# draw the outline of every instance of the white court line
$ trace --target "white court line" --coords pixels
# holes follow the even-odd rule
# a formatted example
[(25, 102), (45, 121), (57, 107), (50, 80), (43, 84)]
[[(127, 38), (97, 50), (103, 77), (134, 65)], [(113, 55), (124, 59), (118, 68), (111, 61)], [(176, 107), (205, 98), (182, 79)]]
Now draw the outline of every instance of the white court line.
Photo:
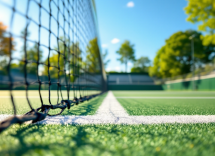
[[(44, 120), (37, 123), (40, 124), (130, 124), (153, 124), (174, 123), (181, 123), (185, 124), (190, 123), (214, 123), (215, 121), (215, 115), (181, 115), (173, 116), (169, 115), (165, 116), (129, 116), (127, 113), (114, 96), (111, 91), (110, 91), (106, 97), (97, 111), (98, 112), (94, 115), (84, 116), (62, 116), (48, 117)], [(7, 117), (9, 116), (7, 115), (0, 115), (0, 120), (2, 120)]]
[(121, 98), (132, 99), (136, 98), (134, 99), (215, 99), (215, 97), (116, 97), (117, 99)]

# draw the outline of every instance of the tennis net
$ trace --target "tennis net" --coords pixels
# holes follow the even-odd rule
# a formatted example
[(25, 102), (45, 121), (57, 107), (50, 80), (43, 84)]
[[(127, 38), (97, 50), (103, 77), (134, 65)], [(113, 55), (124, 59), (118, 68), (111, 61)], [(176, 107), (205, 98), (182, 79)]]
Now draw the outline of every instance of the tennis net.
[[(48, 115), (60, 115), (66, 109), (70, 109), (70, 107), (89, 100), (94, 97), (106, 91), (106, 82), (104, 69), (100, 53), (100, 48), (97, 24), (96, 10), (94, 0), (34, 0), (26, 0), (20, 1), (16, 0), (10, 1), (0, 1), (0, 5), (1, 9), (0, 14), (5, 16), (0, 16), (0, 90), (10, 90), (10, 97), (13, 108), (14, 115), (0, 123), (0, 132), (7, 128), (14, 123), (23, 123), (27, 121), (37, 122), (43, 120)], [(13, 90), (25, 90), (26, 98), (29, 108), (29, 112), (21, 116), (17, 116), (17, 106), (14, 99)], [(37, 90), (40, 101), (40, 108), (35, 108), (32, 106), (29, 94), (29, 90)], [(43, 91), (47, 91), (48, 97), (48, 101), (44, 100), (43, 95)], [(53, 109), (59, 109), (58, 113), (52, 114), (48, 113)], [(57, 100), (53, 101), (52, 98), (53, 94), (57, 96)]]

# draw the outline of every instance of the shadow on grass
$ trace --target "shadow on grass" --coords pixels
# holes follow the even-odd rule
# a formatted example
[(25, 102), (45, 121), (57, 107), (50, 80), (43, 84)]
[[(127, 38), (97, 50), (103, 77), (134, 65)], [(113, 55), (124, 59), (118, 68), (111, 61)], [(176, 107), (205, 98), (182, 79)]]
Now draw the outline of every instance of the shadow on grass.
[[(28, 152), (32, 150), (39, 149), (50, 150), (49, 145), (40, 145), (35, 142), (35, 144), (31, 144), (26, 141), (26, 137), (27, 137), (35, 133), (35, 132), (39, 132), (41, 134), (39, 135), (44, 135), (44, 133), (41, 129), (40, 131), (40, 125), (28, 125), (30, 126), (23, 127), (16, 131), (18, 133), (9, 135), (11, 136), (19, 141), (18, 146), (12, 148), (8, 150), (4, 150), (0, 151), (0, 155), (23, 155)], [(10, 139), (9, 141), (11, 141)]]
[[(56, 125), (52, 126), (46, 125), (38, 125), (36, 124), (32, 125), (28, 125), (19, 127), (12, 129), (12, 126), (8, 131), (8, 132), (5, 136), (3, 133), (1, 137), (8, 137), (7, 141), (4, 146), (10, 148), (0, 148), (0, 155), (23, 155), (27, 154), (35, 153), (39, 155), (44, 155), (48, 153), (46, 152), (56, 155), (77, 155), (77, 152), (80, 152), (80, 147), (90, 146), (94, 149), (98, 149), (99, 154), (105, 151), (110, 152), (108, 153), (113, 153), (113, 151), (109, 151), (98, 142), (90, 142), (88, 137), (90, 134), (90, 132), (87, 132), (86, 129), (90, 128), (94, 130), (101, 130), (100, 126), (92, 125), (88, 125), (82, 126), (78, 125), (74, 126), (75, 125), (69, 125), (74, 131), (71, 136), (71, 133), (67, 134), (64, 130), (62, 133), (59, 129), (65, 130), (66, 128), (65, 126)], [(69, 110), (64, 112), (63, 115), (93, 115), (96, 111), (106, 96), (105, 94), (86, 102), (78, 105)], [(113, 127), (107, 131), (111, 133), (117, 134), (118, 131)], [(59, 137), (59, 134), (63, 139), (63, 141), (58, 142), (55, 137)], [(49, 137), (54, 135), (54, 139), (51, 141)], [(70, 146), (71, 141), (75, 143), (75, 145)], [(104, 128), (105, 132), (108, 130)], [(68, 131), (71, 129), (67, 128)], [(64, 137), (66, 139), (64, 142)], [(16, 141), (16, 143), (12, 142)]]
[(73, 106), (70, 110), (66, 110), (61, 114), (64, 115), (94, 115), (98, 108), (99, 107), (106, 96), (106, 94), (100, 96), (80, 104), (76, 106), (77, 105)]
[[(6, 134), (9, 136), (14, 138), (9, 140), (8, 144), (15, 139), (19, 141), (18, 145), (14, 147), (12, 147), (8, 150), (2, 150), (0, 151), (0, 155), (26, 155), (33, 154), (30, 152), (36, 153), (39, 155), (43, 155), (50, 152), (55, 155), (78, 155), (78, 153), (82, 149), (88, 146), (92, 147), (94, 150), (96, 149), (98, 153), (96, 154), (101, 155), (105, 151), (110, 153), (111, 155), (115, 153), (114, 151), (109, 150), (103, 146), (100, 142), (96, 141), (94, 142), (90, 142), (88, 137), (90, 134), (90, 132), (87, 132), (87, 129), (90, 128), (96, 131), (96, 130), (105, 131), (112, 134), (118, 135), (122, 131), (118, 130), (117, 131), (117, 126), (111, 126), (108, 130), (105, 128), (101, 128), (100, 126), (92, 125), (83, 125), (85, 126), (77, 125), (78, 126), (73, 125), (73, 131), (75, 127), (74, 135), (68, 135), (65, 131), (60, 133), (60, 135), (66, 140), (63, 142), (58, 142), (58, 140), (53, 141), (49, 142), (38, 142), (36, 138), (39, 138), (44, 139), (47, 135), (49, 133), (50, 127), (44, 128), (47, 126), (45, 125), (28, 125), (18, 129), (15, 134)], [(71, 146), (68, 145), (72, 142), (75, 142), (75, 145), (71, 147)], [(60, 129), (56, 133), (56, 137), (59, 136)]]
[[(173, 124), (151, 125), (138, 126), (114, 125), (47, 125), (27, 125), (16, 128), (7, 130), (0, 135), (0, 155), (66, 155), (139, 155), (144, 155), (142, 152), (144, 148), (147, 150), (145, 155), (210, 155), (214, 155), (214, 142), (213, 140), (215, 123), (209, 124)], [(165, 151), (161, 153), (157, 153), (156, 148), (159, 147)], [(138, 141), (140, 145), (145, 145), (138, 148), (139, 145), (133, 144), (135, 140)], [(122, 140), (128, 139), (127, 144)], [(194, 145), (193, 149), (189, 148), (190, 145)], [(173, 153), (165, 152), (170, 150), (171, 149)], [(105, 143), (105, 139), (109, 139), (107, 143)], [(151, 143), (155, 144), (157, 145), (152, 145)], [(112, 146), (116, 148), (111, 148)]]

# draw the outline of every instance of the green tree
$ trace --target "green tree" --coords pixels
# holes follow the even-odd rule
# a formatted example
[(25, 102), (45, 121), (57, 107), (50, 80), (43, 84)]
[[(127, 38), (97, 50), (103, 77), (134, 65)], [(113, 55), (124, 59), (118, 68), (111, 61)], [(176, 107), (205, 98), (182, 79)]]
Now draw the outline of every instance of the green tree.
[(210, 45), (215, 45), (215, 1), (213, 0), (188, 0), (188, 4), (187, 7), (184, 8), (185, 11), (188, 16), (187, 21), (194, 23), (198, 23), (199, 25), (199, 30), (204, 32), (207, 34), (204, 36), (202, 36), (203, 42), (203, 44), (207, 46)]
[[(44, 75), (48, 76), (48, 72), (51, 76), (51, 78), (58, 78), (58, 76), (59, 74), (59, 77), (63, 77), (65, 73), (63, 71), (65, 70), (68, 77), (68, 73), (70, 73), (71, 74), (70, 79), (70, 81), (74, 82), (76, 77), (75, 75), (79, 75), (82, 68), (83, 60), (82, 62), (81, 55), (81, 51), (79, 45), (79, 43), (73, 43), (69, 44), (72, 46), (68, 47), (69, 43), (69, 40), (66, 40), (66, 45), (62, 42), (59, 43), (59, 46), (54, 48), (57, 51), (59, 51), (59, 53), (54, 54), (49, 57), (49, 60), (48, 57), (45, 61), (45, 64), (48, 65), (48, 60), (50, 63), (50, 67), (46, 66), (45, 67), (44, 71)], [(63, 39), (62, 36), (61, 39)], [(59, 66), (59, 70), (58, 68)]]
[[(62, 42), (60, 42), (58, 46), (53, 49), (60, 52), (50, 56), (50, 57), (45, 60), (45, 64), (48, 65), (48, 59), (50, 63), (50, 67), (46, 66), (45, 67), (44, 71), (44, 75), (48, 75), (48, 70), (51, 77), (52, 78), (56, 78), (64, 76), (65, 74), (64, 69), (66, 72), (67, 77), (69, 72), (71, 74), (70, 79), (70, 81), (74, 82), (77, 77), (77, 75), (79, 75), (83, 72), (87, 71), (91, 73), (96, 73), (100, 72), (100, 55), (99, 48), (97, 42), (97, 38), (90, 40), (86, 50), (86, 60), (82, 59), (82, 53), (78, 42), (76, 43), (70, 43), (69, 45), (69, 40), (65, 40), (66, 44)], [(61, 70), (58, 70), (58, 62), (59, 64), (59, 69)]]
[(88, 45), (87, 48), (87, 58), (86, 62), (87, 66), (87, 70), (92, 73), (98, 73), (102, 70), (101, 69), (100, 63), (101, 65), (100, 59), (101, 55), (100, 57), (100, 52), (97, 40), (97, 38), (93, 38), (95, 39), (90, 40)]
[(135, 45), (132, 45), (127, 39), (124, 43), (123, 42), (120, 48), (116, 53), (120, 55), (121, 56), (118, 60), (123, 64), (125, 64), (125, 72), (127, 72), (127, 65), (128, 61), (134, 62), (135, 60), (134, 52), (135, 54), (134, 46)]
[(103, 62), (105, 69), (110, 61), (110, 59), (107, 60), (108, 50), (106, 48), (106, 50), (102, 55)]
[[(39, 62), (41, 61), (42, 57), (43, 51), (38, 49), (39, 48), (37, 44), (36, 44), (28, 50), (26, 52), (27, 56), (27, 60), (28, 62), (26, 68), (27, 66), (27, 73), (32, 74), (37, 74), (37, 63), (36, 63), (38, 60), (38, 51), (39, 53)], [(24, 70), (24, 64), (26, 64), (22, 61), (19, 62), (19, 67), (22, 73), (23, 71), (24, 73), (25, 68)], [(23, 60), (25, 60), (25, 54), (23, 54), (22, 59)]]
[[(28, 74), (32, 74), (37, 75), (37, 73), (40, 71), (37, 71), (37, 65), (38, 67), (37, 60), (40, 63), (42, 59), (43, 55), (43, 52), (40, 47), (39, 48), (37, 43), (35, 43), (31, 48), (28, 43), (29, 42), (25, 42), (25, 38), (29, 38), (29, 37), (31, 34), (26, 28), (25, 29), (21, 31), (21, 37), (24, 44), (23, 45), (20, 52), (21, 56), (22, 59), (19, 61), (18, 66), (20, 67), (18, 67), (21, 72), (24, 72), (25, 70), (25, 61), (27, 61), (26, 67), (26, 71)], [(26, 55), (25, 53), (26, 50)], [(38, 55), (39, 53), (39, 57)]]
[(141, 57), (134, 62), (134, 66), (131, 68), (131, 72), (134, 73), (144, 73), (148, 72), (149, 66), (151, 61), (150, 61), (148, 57), (142, 57), (144, 56)]
[(191, 71), (191, 65), (193, 64), (192, 60), (191, 49), (191, 42), (189, 38), (190, 36), (195, 35), (194, 42), (195, 51), (194, 55), (195, 59), (195, 62), (201, 65), (202, 64), (210, 61), (210, 56), (213, 51), (209, 50), (212, 48), (210, 46), (204, 47), (201, 38), (201, 33), (195, 31), (189, 30), (184, 32), (180, 31), (174, 34), (168, 39), (166, 40), (166, 44), (158, 51), (156, 56), (154, 59), (153, 66), (149, 68), (149, 73), (151, 76), (155, 76), (164, 78), (168, 77), (172, 77), (188, 73)]
[(122, 72), (114, 71), (110, 71), (108, 72), (106, 73), (120, 73)]

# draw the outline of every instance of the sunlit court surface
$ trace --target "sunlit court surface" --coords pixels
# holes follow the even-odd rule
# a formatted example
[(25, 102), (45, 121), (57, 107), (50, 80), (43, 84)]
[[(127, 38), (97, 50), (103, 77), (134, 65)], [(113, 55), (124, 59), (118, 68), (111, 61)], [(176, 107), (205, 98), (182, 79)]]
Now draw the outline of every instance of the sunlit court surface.
[(178, 1), (168, 0), (80, 0), (0, 0), (0, 156), (44, 156), (66, 155), (83, 156), (137, 156), (147, 155), (160, 156), (215, 156), (215, 26), (215, 0), (182, 0)]
[(161, 115), (215, 115), (214, 106), (215, 108), (215, 92), (213, 91), (209, 92), (205, 91), (201, 92), (201, 91), (197, 92), (187, 91), (176, 91), (172, 92), (168, 91), (115, 91), (114, 94), (117, 99), (130, 115), (156, 115), (154, 116)]
[[(48, 117), (43, 122), (36, 124), (13, 125), (1, 134), (2, 138), (0, 142), (1, 146), (1, 154), (9, 153), (28, 154), (38, 153), (40, 155), (47, 153), (54, 154), (61, 154), (65, 155), (69, 154), (82, 155), (86, 154), (95, 155), (99, 155), (106, 152), (112, 155), (119, 155), (123, 154), (128, 155), (132, 153), (138, 154), (155, 154), (163, 151), (166, 155), (177, 154), (196, 155), (200, 153), (203, 155), (211, 155), (214, 150), (215, 139), (213, 139), (215, 134), (215, 113), (214, 92), (193, 92), (189, 91), (185, 92), (177, 91), (173, 92), (165, 91), (110, 91), (90, 101), (76, 106), (71, 109), (64, 112), (62, 116), (58, 116), (61, 120), (56, 119), (54, 120)], [(29, 109), (24, 106), (26, 100), (23, 91), (14, 91), (14, 97), (21, 109), (17, 111), (21, 114)], [(4, 104), (1, 101), (1, 114), (12, 114), (11, 109), (2, 106), (10, 106), (10, 101), (3, 100)], [(35, 107), (38, 107), (37, 91), (29, 91), (29, 95)], [(5, 92), (0, 95), (2, 99), (6, 99), (8, 93)], [(44, 100), (46, 97), (45, 90), (44, 92)], [(61, 152), (57, 151), (61, 146)], [(71, 121), (68, 116), (72, 117)], [(51, 100), (56, 100), (55, 97)]]
[[(64, 115), (87, 115), (94, 114), (96, 111), (99, 105), (99, 100), (103, 99), (104, 98), (99, 98), (95, 100), (94, 99), (94, 103), (93, 100), (91, 105), (91, 101), (87, 102), (83, 105), (79, 107), (72, 107), (70, 111), (66, 110), (61, 114)], [(17, 114), (20, 115), (24, 114), (29, 111), (30, 108), (29, 107), (28, 102), (26, 98), (26, 92), (22, 90), (17, 90), (19, 91), (13, 91), (13, 95), (17, 108)], [(14, 113), (13, 110), (11, 103), (10, 94), (9, 96), (9, 91), (0, 91), (0, 98), (2, 99), (0, 102), (0, 113), (6, 115), (11, 115)], [(35, 109), (41, 106), (41, 103), (39, 94), (37, 90), (33, 91), (34, 90), (30, 90), (28, 93), (29, 100), (31, 104), (34, 108)], [(49, 104), (49, 95), (48, 91), (42, 91), (42, 97), (44, 104)], [(57, 93), (57, 91), (53, 91), (55, 90), (51, 91), (51, 103), (57, 103), (58, 98)], [(65, 98), (67, 97), (67, 94), (64, 90), (62, 93), (62, 97)], [(57, 110), (54, 110), (51, 112), (49, 113), (55, 114), (61, 111)], [(92, 94), (97, 92), (96, 91), (85, 91)], [(62, 99), (60, 95), (59, 97), (59, 101), (63, 100)], [(69, 96), (73, 99), (74, 94)]]

